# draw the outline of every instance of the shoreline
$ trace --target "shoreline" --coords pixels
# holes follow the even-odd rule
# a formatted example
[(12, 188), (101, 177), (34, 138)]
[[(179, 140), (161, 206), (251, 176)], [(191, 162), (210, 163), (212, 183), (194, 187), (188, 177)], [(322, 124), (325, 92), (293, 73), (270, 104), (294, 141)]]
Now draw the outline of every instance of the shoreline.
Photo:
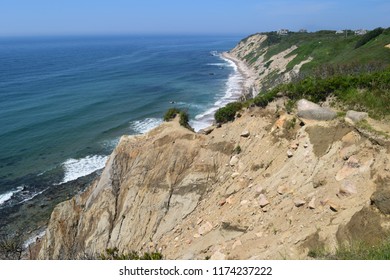
[(242, 86), (242, 93), (240, 98), (244, 98), (245, 100), (248, 96), (252, 97), (255, 97), (258, 93), (258, 92), (255, 86), (256, 75), (255, 74), (249, 67), (245, 62), (239, 59), (228, 52), (223, 52), (221, 55), (222, 57), (231, 61), (236, 65), (238, 70), (243, 77), (244, 79)]

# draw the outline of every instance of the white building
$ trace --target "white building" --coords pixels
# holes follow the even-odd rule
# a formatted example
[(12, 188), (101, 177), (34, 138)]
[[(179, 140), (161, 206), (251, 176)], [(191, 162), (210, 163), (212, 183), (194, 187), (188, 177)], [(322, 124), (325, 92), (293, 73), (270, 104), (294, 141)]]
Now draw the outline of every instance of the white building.
[(355, 30), (355, 35), (365, 35), (367, 32), (367, 30), (361, 29), (357, 30)]
[(281, 30), (277, 31), (277, 34), (280, 35), (288, 35), (289, 31), (288, 29), (279, 29)]

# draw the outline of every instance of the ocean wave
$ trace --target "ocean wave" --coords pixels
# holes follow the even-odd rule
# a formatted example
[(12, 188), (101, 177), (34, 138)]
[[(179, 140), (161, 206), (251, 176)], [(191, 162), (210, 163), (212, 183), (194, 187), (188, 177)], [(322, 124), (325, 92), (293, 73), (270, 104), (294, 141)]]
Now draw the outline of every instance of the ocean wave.
[(208, 66), (212, 66), (225, 67), (229, 64), (225, 63), (207, 63)]
[(61, 184), (72, 181), (84, 176), (91, 174), (96, 171), (104, 168), (106, 162), (109, 156), (97, 155), (89, 156), (79, 159), (72, 159), (74, 158), (69, 159), (62, 164), (65, 172), (64, 177)]
[(41, 194), (50, 188), (46, 188), (38, 192), (32, 193), (34, 194), (28, 194), (30, 195), (26, 196), (25, 197), (21, 202), (20, 200), (19, 204), (22, 204), (26, 202), (31, 200), (37, 196)]
[(163, 122), (162, 119), (152, 118), (146, 118), (146, 119), (134, 121), (130, 123), (130, 125), (131, 129), (135, 132), (139, 134), (143, 134), (146, 133), (159, 125)]
[(192, 104), (184, 102), (175, 102), (173, 105), (184, 108), (184, 109), (189, 108), (199, 109), (203, 109), (205, 108), (204, 105), (194, 104)]
[(22, 186), (20, 186), (15, 189), (17, 190), (13, 190), (0, 195), (0, 206), (5, 203), (5, 202), (9, 200), (16, 194), (22, 191), (23, 191), (24, 187)]
[(214, 115), (218, 108), (222, 107), (231, 102), (238, 100), (242, 93), (242, 85), (244, 81), (244, 77), (242, 75), (238, 70), (237, 65), (232, 61), (221, 56), (219, 57), (225, 61), (224, 65), (233, 68), (234, 72), (229, 75), (228, 79), (225, 84), (225, 88), (224, 95), (220, 96), (218, 100), (214, 103), (212, 107), (202, 113), (197, 115), (194, 120), (189, 123), (195, 129), (193, 130), (198, 131), (209, 126), (213, 123), (214, 119)]

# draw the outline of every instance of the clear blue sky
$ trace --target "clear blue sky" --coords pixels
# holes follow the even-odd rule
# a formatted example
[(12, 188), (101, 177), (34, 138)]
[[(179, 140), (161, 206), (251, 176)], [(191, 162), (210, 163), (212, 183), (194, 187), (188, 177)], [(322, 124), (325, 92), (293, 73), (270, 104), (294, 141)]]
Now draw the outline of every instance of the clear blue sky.
[(379, 26), (386, 27), (390, 26), (390, 0), (322, 0), (318, 1), (300, 0), (0, 0), (0, 36), (42, 35), (101, 34), (113, 34), (134, 33), (149, 34), (168, 33), (191, 34), (195, 33), (228, 34), (249, 34), (261, 31), (268, 31), (286, 28), (294, 30), (305, 28), (312, 31), (322, 29), (372, 29)]

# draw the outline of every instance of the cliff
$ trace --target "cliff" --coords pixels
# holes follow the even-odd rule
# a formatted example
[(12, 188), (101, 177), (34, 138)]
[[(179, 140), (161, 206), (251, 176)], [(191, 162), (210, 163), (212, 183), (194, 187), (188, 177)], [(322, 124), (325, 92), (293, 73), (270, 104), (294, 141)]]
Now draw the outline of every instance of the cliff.
[[(267, 109), (255, 108), (248, 109), (235, 121), (215, 129), (208, 135), (197, 134), (179, 126), (177, 121), (166, 123), (143, 136), (124, 136), (110, 157), (100, 179), (89, 187), (85, 192), (57, 206), (53, 213), (39, 253), (41, 259), (71, 259), (97, 255), (107, 248), (118, 247), (120, 251), (149, 251), (160, 250), (167, 259), (203, 259), (207, 257), (241, 259), (298, 259), (307, 257), (307, 251), (321, 247), (334, 250), (338, 245), (352, 238), (371, 242), (380, 239), (388, 229), (388, 217), (375, 206), (371, 204), (373, 192), (380, 190), (388, 191), (390, 166), (388, 148), (364, 136), (352, 126), (338, 120), (327, 122), (308, 121), (305, 125), (293, 116), (276, 111), (276, 104), (271, 104)], [(386, 200), (383, 195), (378, 201)]]
[[(265, 108), (251, 107), (241, 111), (235, 121), (206, 130), (207, 135), (193, 132), (180, 126), (177, 120), (165, 123), (145, 135), (123, 136), (107, 162), (101, 177), (84, 192), (57, 206), (53, 212), (45, 236), (39, 243), (38, 259), (74, 259), (97, 256), (106, 249), (117, 247), (121, 252), (136, 251), (161, 251), (165, 259), (308, 259), (308, 251), (323, 250), (333, 253), (338, 246), (355, 241), (363, 241), (369, 244), (379, 243), (389, 233), (390, 195), (390, 181), (389, 140), (382, 135), (390, 132), (387, 125), (368, 118), (368, 123), (383, 133), (379, 136), (339, 117), (326, 121), (304, 119), (298, 110), (287, 113), (285, 109), (286, 99), (280, 95)], [(314, 61), (311, 56), (304, 58), (293, 52), (300, 48), (298, 43), (276, 52), (269, 46), (264, 46), (268, 35), (257, 34), (243, 40), (229, 55), (246, 62), (252, 72), (253, 82), (256, 92), (280, 79), (276, 83), (290, 80), (304, 66)]]

